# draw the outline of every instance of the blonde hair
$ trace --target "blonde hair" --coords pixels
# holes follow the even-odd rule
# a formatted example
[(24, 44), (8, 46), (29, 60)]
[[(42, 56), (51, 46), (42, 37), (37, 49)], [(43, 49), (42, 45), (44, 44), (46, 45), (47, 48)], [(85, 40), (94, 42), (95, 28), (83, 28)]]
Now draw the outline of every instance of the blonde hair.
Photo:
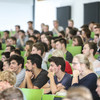
[(8, 71), (2, 71), (0, 75), (0, 80), (5, 81), (7, 81), (10, 85), (14, 85), (16, 82), (16, 74), (13, 72), (6, 70)]
[(58, 50), (56, 49), (52, 54), (52, 56), (59, 57), (60, 57), (64, 58), (64, 54), (62, 50)]
[(87, 69), (92, 70), (93, 70), (93, 68), (92, 64), (91, 64), (86, 56), (82, 54), (79, 54), (73, 57), (77, 58), (80, 64), (85, 64)]
[(81, 87), (83, 86), (79, 87), (72, 87), (68, 90), (67, 94), (67, 98), (71, 100), (93, 100), (91, 93), (92, 92), (88, 91), (90, 90), (85, 87)]

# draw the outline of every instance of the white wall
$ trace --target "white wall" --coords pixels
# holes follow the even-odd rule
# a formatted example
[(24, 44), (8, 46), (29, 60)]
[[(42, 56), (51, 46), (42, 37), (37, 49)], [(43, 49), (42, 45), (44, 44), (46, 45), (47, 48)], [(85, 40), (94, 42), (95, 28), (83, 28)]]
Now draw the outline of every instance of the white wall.
[(20, 25), (21, 27), (21, 29), (27, 30), (27, 21), (32, 20), (32, 7), (33, 3), (32, 1), (34, 0), (0, 0), (0, 30), (3, 30), (1, 31), (8, 29), (8, 30), (13, 29), (13, 31), (15, 27), (13, 26), (17, 25)]
[(72, 9), (72, 18), (70, 18), (74, 20), (74, 23), (75, 27), (80, 28), (81, 25), (82, 27), (84, 20), (83, 16), (84, 18), (83, 12), (84, 14), (84, 10), (83, 7), (84, 9), (84, 4), (87, 3), (93, 2), (100, 1), (100, 0), (45, 0), (47, 1), (36, 2), (36, 14), (35, 18), (36, 16), (35, 23), (36, 21), (35, 27), (36, 29), (40, 29), (40, 24), (44, 22), (46, 24), (50, 25), (50, 30), (53, 28), (52, 21), (56, 19), (56, 7), (60, 7), (70, 5)]

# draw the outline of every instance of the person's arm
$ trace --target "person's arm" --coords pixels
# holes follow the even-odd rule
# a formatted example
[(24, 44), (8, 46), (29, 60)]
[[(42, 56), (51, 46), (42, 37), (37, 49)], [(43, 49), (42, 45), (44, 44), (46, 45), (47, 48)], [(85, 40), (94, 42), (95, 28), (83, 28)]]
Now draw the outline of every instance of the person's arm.
[(78, 81), (79, 71), (78, 70), (74, 70), (73, 73), (72, 86), (74, 83), (78, 83)]

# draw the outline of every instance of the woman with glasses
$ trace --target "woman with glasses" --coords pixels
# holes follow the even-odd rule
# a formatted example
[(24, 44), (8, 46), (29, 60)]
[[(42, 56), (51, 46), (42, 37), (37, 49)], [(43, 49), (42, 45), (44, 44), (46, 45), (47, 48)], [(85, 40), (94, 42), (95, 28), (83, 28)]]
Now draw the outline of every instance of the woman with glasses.
[(92, 70), (92, 66), (91, 66), (89, 61), (87, 57), (82, 54), (77, 54), (79, 55), (74, 56), (72, 64), (73, 70), (72, 87), (73, 86), (84, 86), (88, 88), (91, 92), (93, 96), (93, 99), (95, 100), (99, 100), (99, 96), (97, 95), (96, 90), (97, 85), (96, 84), (97, 80), (97, 76)]

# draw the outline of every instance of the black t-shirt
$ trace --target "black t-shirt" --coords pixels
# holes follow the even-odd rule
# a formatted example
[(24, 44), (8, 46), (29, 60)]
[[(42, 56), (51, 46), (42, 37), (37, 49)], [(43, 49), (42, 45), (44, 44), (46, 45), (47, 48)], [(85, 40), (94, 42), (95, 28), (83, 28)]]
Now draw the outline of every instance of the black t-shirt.
[(70, 62), (68, 63), (72, 63), (73, 58), (72, 54), (68, 51), (66, 53), (66, 60)]
[(33, 77), (32, 82), (33, 85), (38, 87), (39, 88), (40, 88), (46, 84), (49, 79), (47, 75), (49, 73), (47, 71), (42, 69), (42, 70), (39, 74), (35, 79)]

